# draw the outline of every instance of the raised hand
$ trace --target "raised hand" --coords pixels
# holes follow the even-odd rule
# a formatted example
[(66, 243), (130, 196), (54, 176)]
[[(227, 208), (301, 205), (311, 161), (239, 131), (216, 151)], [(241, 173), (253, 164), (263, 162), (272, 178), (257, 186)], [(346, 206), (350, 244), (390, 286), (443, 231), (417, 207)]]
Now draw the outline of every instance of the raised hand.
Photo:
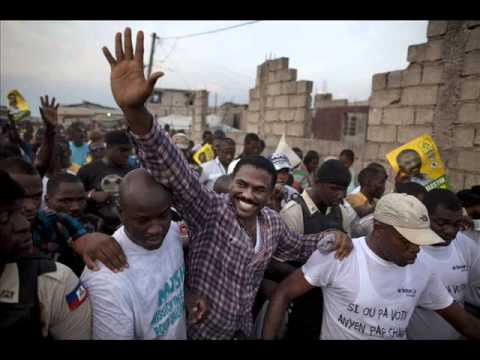
[(59, 104), (55, 104), (55, 97), (53, 97), (51, 102), (49, 102), (49, 98), (47, 94), (45, 97), (40, 97), (41, 105), (39, 109), (42, 119), (47, 128), (56, 128), (58, 124), (58, 110)]
[(144, 70), (144, 36), (142, 31), (138, 31), (136, 40), (135, 53), (133, 53), (132, 37), (130, 28), (126, 28), (124, 34), (124, 47), (122, 44), (122, 33), (117, 33), (115, 37), (115, 59), (106, 46), (102, 48), (104, 54), (111, 67), (111, 85), (112, 93), (116, 102), (121, 109), (125, 111), (143, 108), (145, 102), (152, 92), (156, 81), (164, 74), (161, 72), (157, 72), (151, 75), (149, 79), (145, 79)]

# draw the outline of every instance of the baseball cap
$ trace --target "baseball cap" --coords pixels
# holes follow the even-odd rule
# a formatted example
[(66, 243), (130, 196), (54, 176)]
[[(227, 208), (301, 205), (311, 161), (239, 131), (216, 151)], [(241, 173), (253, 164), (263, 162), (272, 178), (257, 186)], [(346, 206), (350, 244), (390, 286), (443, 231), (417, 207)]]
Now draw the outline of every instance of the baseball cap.
[(377, 203), (374, 213), (374, 219), (382, 223), (393, 226), (396, 230), (410, 242), (417, 245), (431, 245), (444, 242), (430, 227), (430, 222), (427, 209), (418, 199), (410, 195), (398, 193), (392, 193), (384, 196)]
[(189, 140), (187, 136), (185, 134), (181, 133), (176, 133), (172, 138), (173, 141), (178, 148), (182, 150), (185, 150), (189, 148)]
[(269, 160), (273, 163), (275, 170), (278, 171), (283, 169), (287, 169), (291, 170), (292, 168), (287, 156), (285, 154), (279, 153), (273, 153), (273, 154), (269, 156)]

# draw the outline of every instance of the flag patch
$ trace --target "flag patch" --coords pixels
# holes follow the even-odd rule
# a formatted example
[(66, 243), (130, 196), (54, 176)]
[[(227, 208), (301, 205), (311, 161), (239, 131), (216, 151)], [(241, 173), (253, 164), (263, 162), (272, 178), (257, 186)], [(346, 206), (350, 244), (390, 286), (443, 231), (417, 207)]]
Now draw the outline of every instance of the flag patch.
[(75, 310), (76, 309), (85, 301), (88, 296), (88, 294), (87, 290), (80, 281), (79, 283), (75, 289), (70, 293), (66, 295), (66, 300), (69, 307), (71, 311)]

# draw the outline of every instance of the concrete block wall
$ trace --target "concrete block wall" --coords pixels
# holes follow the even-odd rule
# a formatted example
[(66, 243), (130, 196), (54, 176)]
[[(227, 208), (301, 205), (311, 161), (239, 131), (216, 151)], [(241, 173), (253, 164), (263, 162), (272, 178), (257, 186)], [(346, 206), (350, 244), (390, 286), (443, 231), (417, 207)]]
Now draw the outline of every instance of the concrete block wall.
[(453, 189), (458, 190), (480, 183), (480, 21), (429, 21), (427, 33), (428, 41), (423, 44), (411, 45), (408, 50), (407, 59), (410, 63), (406, 69), (373, 75), (367, 141), (367, 147), (362, 154), (362, 158), (385, 162), (385, 154), (390, 150), (423, 134), (430, 134), (434, 139), (444, 159)]
[(311, 123), (311, 115), (309, 110), (311, 102), (311, 94), (313, 85), (312, 81), (297, 81), (297, 70), (289, 68), (289, 58), (282, 57), (277, 59), (266, 61), (257, 67), (256, 87), (250, 90), (246, 132), (255, 132), (268, 143), (270, 136), (281, 136), (284, 132), (287, 136), (296, 137), (304, 137), (309, 131)]

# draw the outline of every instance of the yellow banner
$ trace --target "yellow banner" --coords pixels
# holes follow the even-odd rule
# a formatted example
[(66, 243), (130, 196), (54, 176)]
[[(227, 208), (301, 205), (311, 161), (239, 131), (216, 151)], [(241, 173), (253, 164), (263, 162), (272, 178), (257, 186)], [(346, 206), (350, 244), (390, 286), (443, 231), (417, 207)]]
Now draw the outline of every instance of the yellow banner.
[(27, 102), (18, 90), (10, 90), (7, 95), (8, 105), (8, 109), (10, 114), (15, 121), (19, 121), (24, 118), (29, 116), (31, 113)]
[(214, 159), (215, 155), (213, 148), (210, 144), (206, 143), (208, 144), (203, 145), (193, 156), (194, 161), (199, 165), (203, 163)]
[(409, 177), (410, 181), (418, 183), (422, 185), (429, 191), (436, 188), (441, 188), (448, 189), (449, 187), (445, 172), (445, 168), (437, 147), (430, 135), (423, 135), (399, 147), (388, 153), (386, 157), (395, 173)]

